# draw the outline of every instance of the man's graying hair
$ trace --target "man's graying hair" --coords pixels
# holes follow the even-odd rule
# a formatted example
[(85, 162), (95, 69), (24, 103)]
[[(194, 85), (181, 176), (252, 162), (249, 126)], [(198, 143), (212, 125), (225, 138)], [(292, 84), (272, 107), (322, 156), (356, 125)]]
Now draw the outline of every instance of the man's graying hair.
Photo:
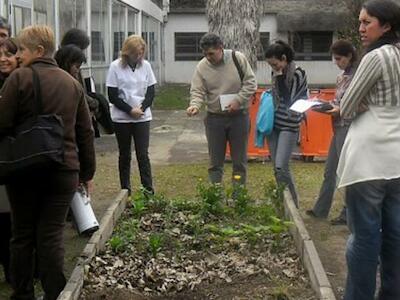
[(207, 33), (201, 38), (200, 43), (200, 47), (203, 51), (204, 50), (212, 48), (217, 48), (223, 46), (223, 42), (221, 38), (217, 35), (213, 33)]

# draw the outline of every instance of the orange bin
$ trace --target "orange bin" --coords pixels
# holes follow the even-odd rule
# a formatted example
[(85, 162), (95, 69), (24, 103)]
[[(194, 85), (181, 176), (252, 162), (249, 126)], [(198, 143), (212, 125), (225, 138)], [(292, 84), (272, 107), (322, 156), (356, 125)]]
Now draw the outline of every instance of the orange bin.
[[(312, 161), (315, 156), (327, 156), (333, 133), (332, 126), (332, 118), (328, 115), (309, 110), (305, 113), (307, 117), (305, 122), (302, 122), (300, 130), (300, 153), (306, 161)], [(335, 97), (335, 89), (323, 89), (319, 90), (310, 90), (310, 98), (317, 98), (324, 101), (332, 101)]]
[[(248, 147), (247, 154), (249, 159), (256, 158), (266, 158), (269, 154), (269, 150), (266, 142), (263, 148), (259, 148), (255, 147), (256, 125), (256, 119), (258, 110), (260, 103), (260, 98), (262, 93), (266, 89), (257, 89), (255, 94), (250, 100), (249, 110), (250, 124), (250, 129), (248, 141)], [(230, 157), (230, 149), (228, 144), (227, 146), (226, 155)]]
[[(303, 157), (305, 161), (312, 161), (314, 157), (327, 156), (333, 132), (332, 127), (332, 118), (328, 115), (310, 110), (306, 111), (306, 121), (303, 121), (300, 127), (300, 137), (299, 154)], [(247, 153), (249, 158), (266, 158), (269, 154), (269, 150), (266, 142), (263, 148), (255, 148), (256, 120), (257, 114), (260, 102), (261, 93), (266, 89), (258, 89), (250, 101), (249, 111), (250, 117), (250, 130), (248, 144), (248, 149)], [(317, 98), (324, 101), (330, 101), (334, 99), (335, 95), (335, 89), (322, 89), (320, 90), (310, 90), (310, 98)], [(227, 158), (230, 156), (229, 144), (226, 151)]]

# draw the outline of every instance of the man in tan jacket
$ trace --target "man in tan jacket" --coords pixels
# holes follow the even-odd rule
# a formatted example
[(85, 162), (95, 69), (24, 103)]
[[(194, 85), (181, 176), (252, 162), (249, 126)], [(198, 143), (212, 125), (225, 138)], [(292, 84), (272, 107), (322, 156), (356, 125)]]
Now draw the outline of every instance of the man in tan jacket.
[(198, 63), (191, 82), (190, 99), (190, 105), (187, 109), (187, 115), (192, 116), (198, 114), (203, 103), (207, 108), (207, 115), (204, 121), (208, 145), (210, 161), (209, 170), (209, 180), (213, 183), (221, 183), (227, 142), (229, 142), (233, 168), (232, 180), (245, 185), (247, 166), (247, 145), (250, 121), (248, 112), (249, 100), (257, 88), (256, 79), (251, 67), (246, 58), (242, 53), (224, 49), (222, 39), (214, 33), (207, 33), (202, 37), (200, 44), (205, 57)]

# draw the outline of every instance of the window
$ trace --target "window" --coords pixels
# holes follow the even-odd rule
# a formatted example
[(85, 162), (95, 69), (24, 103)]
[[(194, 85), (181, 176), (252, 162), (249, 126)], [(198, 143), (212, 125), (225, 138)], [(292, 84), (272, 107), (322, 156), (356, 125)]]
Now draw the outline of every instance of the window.
[(92, 0), (91, 3), (92, 6), (91, 11), (91, 41), (92, 57), (92, 61), (94, 65), (102, 65), (107, 63), (109, 55), (109, 40), (108, 17), (108, 0)]
[(291, 43), (296, 53), (296, 60), (305, 60), (309, 61), (316, 60), (330, 60), (331, 56), (329, 52), (332, 42), (333, 32), (296, 32), (291, 34)]
[(47, 24), (53, 27), (54, 29), (54, 1), (52, 0), (35, 0), (34, 3), (34, 20), (35, 24)]
[(200, 47), (200, 41), (201, 37), (206, 33), (204, 32), (187, 32), (183, 33), (175, 32), (175, 61), (195, 61), (200, 60), (204, 56)]
[(128, 7), (128, 36), (135, 34), (136, 34), (137, 28), (137, 12), (134, 10)]
[[(60, 37), (61, 39), (68, 30), (72, 28), (77, 28), (81, 29), (87, 33), (86, 5), (86, 1), (76, 0), (59, 0), (59, 18), (60, 26), (59, 24), (60, 32)], [(51, 15), (50, 11), (47, 12)]]
[(126, 37), (125, 32), (126, 34), (125, 17), (125, 6), (123, 5), (119, 2), (114, 0), (112, 3), (112, 28), (113, 36), (112, 34), (113, 42), (112, 40), (113, 50), (113, 60), (119, 57), (119, 53), (122, 47), (122, 45)]
[(260, 51), (261, 51), (257, 56), (258, 60), (261, 61), (265, 59), (265, 54), (264, 56), (265, 51), (269, 44), (270, 38), (270, 33), (268, 32), (260, 32), (260, 41), (261, 47)]
[(92, 31), (91, 33), (92, 53), (92, 60), (95, 61), (105, 61), (104, 40), (103, 42), (102, 33), (99, 31)]

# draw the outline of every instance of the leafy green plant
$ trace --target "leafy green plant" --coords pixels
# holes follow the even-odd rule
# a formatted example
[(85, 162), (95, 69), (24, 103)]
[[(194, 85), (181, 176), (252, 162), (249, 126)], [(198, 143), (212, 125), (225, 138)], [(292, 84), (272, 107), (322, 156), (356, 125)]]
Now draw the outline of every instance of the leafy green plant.
[(244, 185), (238, 183), (234, 183), (232, 189), (231, 196), (234, 201), (234, 206), (235, 212), (239, 215), (243, 215), (249, 212), (249, 205), (251, 200), (248, 191)]
[(122, 237), (121, 237), (117, 235), (115, 236), (113, 236), (108, 242), (113, 252), (117, 253), (124, 249), (126, 245)]
[(153, 256), (154, 258), (161, 249), (163, 245), (163, 239), (164, 239), (163, 235), (159, 234), (153, 234), (149, 236), (149, 249)]
[(284, 217), (284, 204), (283, 206), (284, 193), (285, 185), (281, 184), (278, 185), (273, 182), (274, 181), (270, 181), (266, 184), (265, 189), (265, 197), (269, 203), (271, 203), (275, 209), (275, 213), (280, 217)]
[(202, 209), (204, 214), (219, 215), (223, 212), (222, 202), (224, 198), (224, 190), (221, 184), (219, 183), (207, 185), (200, 181), (198, 185), (197, 184), (197, 189), (198, 195), (202, 202)]

